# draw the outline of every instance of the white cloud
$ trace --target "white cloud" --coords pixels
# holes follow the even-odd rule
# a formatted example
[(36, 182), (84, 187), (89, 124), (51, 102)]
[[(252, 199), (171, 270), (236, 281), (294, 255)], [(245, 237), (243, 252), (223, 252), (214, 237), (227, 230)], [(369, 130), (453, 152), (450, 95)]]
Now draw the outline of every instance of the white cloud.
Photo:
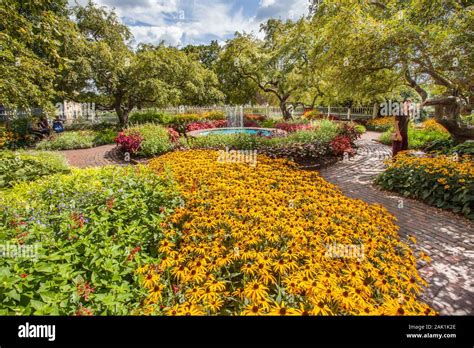
[[(259, 36), (259, 30), (260, 24), (270, 18), (283, 18), (298, 17), (307, 11), (307, 0), (261, 0), (250, 6), (248, 1), (236, 0), (105, 0), (95, 0), (100, 5), (104, 5), (110, 8), (115, 8), (115, 12), (130, 28), (135, 38), (135, 43), (158, 43), (163, 40), (169, 45), (185, 45), (189, 43), (207, 43), (212, 39), (216, 39), (221, 42), (230, 37), (237, 31), (253, 32)], [(84, 4), (85, 0), (79, 0)]]

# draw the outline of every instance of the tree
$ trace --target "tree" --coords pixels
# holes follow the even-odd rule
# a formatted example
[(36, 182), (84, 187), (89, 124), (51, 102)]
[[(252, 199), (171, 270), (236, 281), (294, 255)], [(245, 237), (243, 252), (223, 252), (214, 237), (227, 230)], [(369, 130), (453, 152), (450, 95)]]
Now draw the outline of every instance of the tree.
[(217, 61), (222, 50), (217, 41), (213, 40), (209, 45), (187, 45), (182, 49), (187, 55), (192, 56), (192, 59), (200, 61), (208, 70), (213, 70), (216, 62)]
[(225, 49), (220, 59), (227, 68), (234, 80), (244, 79), (264, 92), (275, 96), (278, 100), (284, 119), (288, 119), (292, 117), (288, 107), (290, 101), (293, 94), (304, 85), (306, 68), (308, 67), (308, 60), (305, 42), (304, 27), (304, 20), (294, 23), (290, 21), (284, 22), (272, 19), (262, 26), (262, 30), (265, 34), (265, 38), (260, 40), (249, 34), (237, 34), (235, 38), (227, 42)]
[(95, 102), (101, 108), (116, 111), (120, 124), (127, 125), (130, 111), (139, 106), (164, 106), (190, 103), (200, 105), (217, 102), (223, 98), (222, 94), (217, 88), (217, 78), (212, 72), (204, 68), (201, 63), (193, 60), (184, 53), (176, 48), (166, 47), (162, 44), (158, 46), (146, 45), (140, 45), (136, 51), (132, 50), (130, 43), (132, 36), (128, 28), (120, 22), (114, 12), (97, 7), (90, 1), (87, 6), (74, 8), (79, 29), (88, 42), (88, 61), (89, 87), (82, 90), (82, 95), (86, 96)]
[(59, 75), (63, 71), (69, 68), (71, 62), (64, 51), (65, 43), (71, 43), (77, 39), (77, 29), (75, 25), (68, 17), (67, 0), (35, 0), (23, 1), (3, 0), (0, 4), (0, 16), (3, 20), (0, 25), (0, 103), (12, 108), (28, 108), (38, 106), (48, 110), (53, 108), (53, 101), (61, 96), (61, 91), (57, 88)]
[(435, 106), (435, 117), (442, 124), (457, 138), (472, 137), (474, 133), (472, 129), (461, 127), (458, 121), (461, 112), (471, 112), (474, 87), (472, 51), (472, 42), (469, 38), (469, 31), (474, 23), (474, 15), (468, 1), (415, 0), (403, 1), (399, 0), (362, 2), (325, 0), (316, 8), (312, 20), (317, 31), (323, 34), (329, 44), (324, 58), (331, 61), (337, 70), (332, 81), (343, 94), (350, 94), (351, 89), (358, 99), (385, 96), (387, 92), (397, 92), (409, 88), (417, 92), (423, 106)]

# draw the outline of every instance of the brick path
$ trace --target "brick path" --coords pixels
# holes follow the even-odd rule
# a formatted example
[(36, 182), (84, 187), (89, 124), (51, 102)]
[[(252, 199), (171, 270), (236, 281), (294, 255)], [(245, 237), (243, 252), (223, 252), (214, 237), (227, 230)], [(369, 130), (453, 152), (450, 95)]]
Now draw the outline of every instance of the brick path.
[(116, 151), (116, 145), (105, 145), (101, 146), (92, 148), (75, 150), (68, 150), (60, 151), (66, 158), (68, 162), (71, 166), (82, 168), (89, 167), (97, 167), (116, 164), (122, 165), (127, 164), (119, 156)]
[(343, 161), (321, 170), (320, 174), (328, 181), (339, 186), (345, 195), (371, 203), (378, 203), (382, 205), (397, 218), (401, 237), (405, 239), (407, 235), (414, 235), (417, 240), (417, 249), (422, 250), (431, 257), (432, 262), (425, 265), (419, 264), (420, 273), (430, 285), (420, 297), (443, 315), (474, 315), (474, 224), (465, 218), (427, 205), (418, 201), (402, 197), (394, 193), (381, 191), (372, 185), (374, 176), (384, 169), (383, 159), (391, 156), (391, 151), (389, 147), (373, 141), (380, 135), (374, 132), (367, 132), (359, 142), (358, 154), (349, 160)]

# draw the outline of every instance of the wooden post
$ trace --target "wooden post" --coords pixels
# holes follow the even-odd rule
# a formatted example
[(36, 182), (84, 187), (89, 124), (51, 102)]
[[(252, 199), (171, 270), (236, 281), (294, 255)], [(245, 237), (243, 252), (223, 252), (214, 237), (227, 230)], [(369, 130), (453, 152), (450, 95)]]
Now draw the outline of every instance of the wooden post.
[(347, 120), (350, 120), (351, 118), (351, 109), (349, 106), (347, 113)]
[(328, 119), (330, 116), (330, 108), (331, 108), (329, 104), (328, 109)]

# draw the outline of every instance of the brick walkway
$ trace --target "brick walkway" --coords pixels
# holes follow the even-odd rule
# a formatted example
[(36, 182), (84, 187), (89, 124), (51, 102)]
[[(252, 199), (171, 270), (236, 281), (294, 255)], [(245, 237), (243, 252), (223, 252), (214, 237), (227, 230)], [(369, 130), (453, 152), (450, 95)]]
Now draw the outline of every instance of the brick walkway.
[(82, 168), (91, 167), (98, 167), (108, 165), (125, 165), (126, 163), (121, 158), (116, 151), (116, 145), (105, 145), (97, 147), (85, 149), (60, 151), (66, 158), (68, 162), (71, 166)]
[(339, 186), (346, 195), (353, 198), (360, 199), (368, 203), (378, 203), (382, 205), (397, 218), (401, 237), (412, 235), (416, 237), (418, 250), (422, 250), (431, 257), (432, 262), (425, 265), (419, 264), (419, 272), (429, 284), (421, 298), (443, 315), (474, 315), (474, 224), (465, 218), (392, 193), (378, 190), (372, 183), (375, 175), (381, 172), (384, 168), (383, 159), (391, 157), (391, 151), (389, 147), (373, 141), (380, 135), (374, 132), (367, 132), (359, 142), (358, 154), (349, 160), (343, 161), (321, 170), (320, 174), (328, 181)]

